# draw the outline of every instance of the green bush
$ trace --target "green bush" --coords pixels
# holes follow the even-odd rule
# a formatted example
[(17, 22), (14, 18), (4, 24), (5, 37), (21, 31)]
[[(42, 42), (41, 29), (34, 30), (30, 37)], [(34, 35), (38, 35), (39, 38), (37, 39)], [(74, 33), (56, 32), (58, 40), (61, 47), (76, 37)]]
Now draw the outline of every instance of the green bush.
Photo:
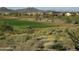
[(50, 47), (53, 49), (58, 50), (56, 51), (61, 51), (66, 50), (66, 47), (64, 47), (62, 42), (57, 40), (54, 40), (54, 42), (52, 46)]
[(0, 30), (4, 32), (7, 31), (7, 32), (12, 31), (13, 31), (13, 27), (8, 24), (4, 24), (0, 25)]

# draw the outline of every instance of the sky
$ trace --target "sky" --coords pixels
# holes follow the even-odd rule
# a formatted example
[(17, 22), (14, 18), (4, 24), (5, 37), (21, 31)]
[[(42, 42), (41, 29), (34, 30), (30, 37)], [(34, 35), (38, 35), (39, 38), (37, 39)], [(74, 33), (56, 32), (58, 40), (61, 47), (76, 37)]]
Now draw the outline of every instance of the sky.
[[(60, 10), (63, 11), (63, 10), (66, 10), (66, 11), (78, 11), (79, 10), (79, 0), (0, 0), (0, 7), (11, 7), (11, 9), (22, 9), (23, 7), (35, 7), (39, 9), (43, 9), (43, 10), (58, 10), (58, 11)], [(42, 8), (42, 7), (46, 7), (46, 8)], [(14, 7), (17, 7), (17, 8), (14, 8)], [(20, 7), (18, 8), (18, 7)], [(63, 8), (63, 7), (65, 7)], [(39, 7), (39, 8), (38, 7)], [(52, 7), (53, 7), (53, 8)], [(57, 8), (56, 8), (57, 7)], [(68, 8), (69, 7), (69, 8)], [(70, 8), (71, 7), (71, 8)]]
[(28, 6), (29, 7), (37, 7), (35, 6), (40, 7), (72, 7), (70, 6), (75, 7), (79, 7), (79, 0), (0, 0), (0, 6), (7, 7), (5, 6), (10, 7), (24, 7)]
[[(61, 11), (59, 10), (64, 11), (64, 10), (69, 11), (78, 11), (79, 9), (79, 0), (0, 0), (0, 7), (12, 7), (10, 9), (22, 9), (24, 7), (37, 7), (35, 8), (46, 10), (56, 10)], [(46, 7), (47, 8), (42, 8), (42, 7)], [(15, 8), (16, 6), (17, 8)], [(19, 7), (20, 8), (18, 8), (18, 7)], [(40, 8), (38, 8), (38, 7), (39, 7)], [(69, 7), (69, 8), (68, 9), (68, 7)], [(71, 7), (71, 8), (70, 9), (70, 7)]]

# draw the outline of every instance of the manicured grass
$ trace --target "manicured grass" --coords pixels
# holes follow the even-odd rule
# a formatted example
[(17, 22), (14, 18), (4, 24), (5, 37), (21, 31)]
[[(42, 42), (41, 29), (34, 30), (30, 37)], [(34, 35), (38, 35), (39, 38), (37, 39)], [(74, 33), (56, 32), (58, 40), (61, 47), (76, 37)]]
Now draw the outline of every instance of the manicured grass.
[(31, 26), (33, 28), (45, 28), (50, 26), (44, 23), (37, 22), (29, 21), (21, 21), (17, 19), (0, 19), (0, 24), (4, 24), (2, 23), (7, 24), (8, 24), (12, 26), (20, 27), (24, 27)]

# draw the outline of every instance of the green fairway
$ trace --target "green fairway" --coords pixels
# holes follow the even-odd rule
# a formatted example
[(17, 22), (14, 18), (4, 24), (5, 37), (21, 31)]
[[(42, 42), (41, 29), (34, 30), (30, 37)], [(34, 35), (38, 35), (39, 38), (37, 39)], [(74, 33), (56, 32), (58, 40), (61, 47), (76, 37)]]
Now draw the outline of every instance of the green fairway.
[(50, 26), (44, 23), (37, 22), (31, 21), (21, 21), (17, 19), (0, 19), (0, 24), (7, 24), (13, 26), (20, 27), (24, 27), (31, 26), (33, 28), (45, 28)]

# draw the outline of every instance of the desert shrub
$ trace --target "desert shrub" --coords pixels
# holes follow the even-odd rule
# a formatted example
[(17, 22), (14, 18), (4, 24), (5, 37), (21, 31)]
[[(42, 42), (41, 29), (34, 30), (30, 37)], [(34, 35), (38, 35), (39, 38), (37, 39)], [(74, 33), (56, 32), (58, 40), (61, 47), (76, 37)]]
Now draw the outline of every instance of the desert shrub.
[(79, 37), (76, 31), (75, 33), (73, 30), (68, 30), (67, 33), (70, 37), (74, 44), (75, 48), (75, 49), (79, 51)]
[(0, 29), (0, 36), (4, 35), (4, 34)]
[(62, 42), (57, 40), (54, 40), (54, 42), (52, 46), (50, 47), (53, 49), (58, 50), (56, 51), (61, 51), (66, 50), (66, 47), (64, 47)]
[(4, 40), (5, 38), (4, 34), (1, 30), (0, 32), (0, 40)]
[(28, 26), (26, 27), (27, 33), (32, 33), (30, 34), (34, 33), (34, 29), (30, 26)]
[(66, 49), (61, 43), (57, 43), (53, 45), (52, 48), (53, 49), (55, 49), (61, 51), (66, 50)]
[(58, 40), (54, 40), (54, 41), (51, 42), (51, 41), (44, 44), (45, 48), (45, 50), (51, 50), (62, 51), (67, 50), (67, 49), (62, 42)]
[(4, 34), (3, 36), (0, 36), (0, 40), (4, 40), (5, 38)]
[(33, 49), (36, 51), (43, 51), (44, 46), (43, 45), (44, 42), (42, 41), (38, 41), (40, 42), (36, 42), (33, 46)]
[(72, 21), (69, 17), (67, 20), (66, 18), (66, 23), (72, 23)]
[(64, 20), (66, 24), (67, 23), (78, 24), (79, 22), (79, 17), (77, 16), (57, 16), (59, 17), (55, 17), (62, 20), (63, 22)]
[(35, 37), (33, 38), (28, 39), (30, 40), (26, 40), (25, 45), (22, 46), (25, 47), (21, 50), (26, 50), (35, 51), (39, 51), (37, 50), (41, 51), (40, 50), (42, 51), (44, 47), (43, 46), (43, 41), (41, 41), (41, 38), (37, 38)]
[(25, 40), (26, 43), (27, 41), (27, 40), (31, 39), (31, 36), (27, 36)]
[(79, 24), (79, 22), (75, 21), (74, 24)]
[(77, 20), (73, 20), (73, 24), (79, 24), (79, 19), (75, 19)]
[(16, 41), (15, 43), (14, 39), (10, 38), (12, 39), (6, 39), (7, 43), (8, 46), (12, 48), (13, 48), (13, 51), (16, 47)]
[(8, 31), (13, 31), (13, 27), (8, 24), (4, 23), (6, 24), (1, 24), (0, 26), (0, 30), (4, 32), (5, 31), (10, 32)]

